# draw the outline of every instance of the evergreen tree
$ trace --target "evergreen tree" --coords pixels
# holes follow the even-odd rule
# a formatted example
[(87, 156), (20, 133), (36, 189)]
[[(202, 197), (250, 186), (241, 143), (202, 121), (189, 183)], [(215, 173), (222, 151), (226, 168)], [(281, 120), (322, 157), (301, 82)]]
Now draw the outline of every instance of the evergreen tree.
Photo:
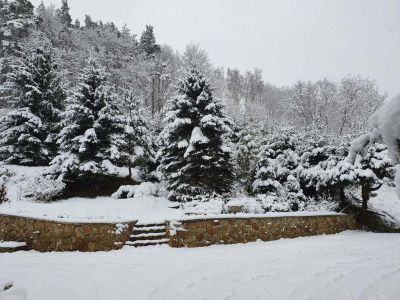
[(208, 81), (196, 69), (192, 69), (186, 78), (179, 83), (178, 95), (169, 101), (166, 116), (167, 124), (160, 135), (164, 146), (160, 153), (161, 168), (168, 182), (169, 199), (173, 201), (185, 201), (216, 196), (230, 192), (233, 178), (233, 170), (231, 149), (227, 146), (226, 135), (232, 132), (231, 128), (232, 122), (224, 115), (222, 103), (213, 98), (212, 91)]
[(123, 122), (124, 130), (118, 143), (118, 149), (117, 153), (119, 154), (118, 160), (122, 162), (122, 165), (127, 166), (129, 171), (129, 177), (132, 178), (132, 167), (138, 167), (144, 169), (148, 168), (154, 160), (153, 140), (152, 135), (149, 129), (148, 123), (145, 118), (149, 113), (144, 109), (140, 99), (136, 98), (136, 93), (128, 90), (123, 93), (123, 99), (122, 108), (125, 113), (123, 117)]
[[(19, 130), (26, 131), (34, 134), (35, 138), (30, 139), (26, 139), (18, 145), (19, 152), (26, 153), (33, 153), (29, 150), (23, 150), (24, 144), (27, 149), (35, 148), (36, 149), (43, 148), (37, 153), (41, 158), (36, 161), (30, 162), (28, 164), (41, 164), (49, 161), (55, 156), (57, 151), (56, 136), (59, 131), (60, 112), (63, 107), (63, 102), (65, 98), (65, 94), (61, 83), (59, 67), (54, 61), (52, 51), (46, 47), (42, 47), (32, 49), (27, 46), (20, 54), (20, 58), (12, 73), (8, 74), (8, 79), (6, 83), (3, 87), (7, 88), (11, 94), (10, 101), (14, 107), (18, 112), (13, 111), (6, 117), (1, 120), (1, 125), (5, 130), (0, 133), (1, 137), (0, 144), (2, 148), (1, 157), (6, 160), (12, 158), (13, 163), (20, 164), (26, 164), (30, 157), (21, 159), (19, 162), (17, 158), (25, 155), (16, 155), (13, 151), (17, 151), (13, 146), (15, 141), (12, 135)], [(38, 128), (31, 130), (33, 123)], [(15, 122), (9, 119), (13, 117), (17, 118)], [(25, 125), (24, 122), (30, 123)], [(37, 156), (33, 155), (32, 159)], [(30, 145), (31, 141), (34, 145)], [(40, 148), (37, 144), (41, 144)]]
[(18, 43), (23, 38), (27, 36), (30, 28), (35, 24), (34, 7), (29, 0), (14, 0), (6, 1), (2, 0), (0, 3), (0, 46), (3, 52), (5, 50), (13, 51), (18, 49)]
[(71, 104), (67, 108), (63, 115), (62, 123), (63, 127), (59, 135), (59, 141), (61, 154), (52, 161), (49, 169), (49, 173), (67, 182), (74, 182), (79, 179), (92, 178), (96, 178), (109, 175), (115, 175), (116, 171), (111, 158), (120, 156), (116, 152), (118, 148), (116, 142), (121, 131), (121, 123), (118, 117), (118, 113), (116, 107), (111, 103), (115, 103), (115, 95), (112, 91), (112, 87), (107, 83), (105, 70), (101, 69), (95, 59), (89, 58), (85, 66), (79, 75), (77, 89), (69, 100)]
[(139, 45), (143, 52), (147, 54), (147, 55), (151, 55), (157, 53), (161, 51), (160, 47), (157, 43), (156, 45), (156, 40), (154, 34), (154, 27), (150, 25), (146, 25), (146, 29), (143, 32), (140, 39), (140, 43)]
[[(9, 0), (11, 1), (0, 0), (0, 85), (6, 81), (7, 75), (11, 70), (11, 62), (17, 51), (19, 51), (19, 47), (22, 40), (24, 38), (28, 35), (30, 29), (35, 24), (35, 20), (33, 8), (34, 8), (31, 2), (27, 0)], [(4, 89), (0, 89), (0, 98), (8, 96)], [(5, 101), (2, 105), (6, 105)]]
[(72, 18), (69, 12), (70, 9), (67, 0), (62, 0), (62, 5), (60, 9), (58, 10), (58, 14), (60, 18), (62, 23), (67, 27), (71, 27), (72, 25)]
[(364, 153), (359, 153), (355, 158), (354, 165), (355, 183), (361, 187), (362, 210), (368, 210), (368, 202), (373, 193), (379, 189), (385, 182), (390, 182), (394, 179), (395, 171), (393, 161), (391, 160), (386, 146), (375, 141), (370, 141), (368, 145), (364, 148)]
[(31, 112), (29, 108), (25, 107), (12, 111), (0, 119), (0, 158), (7, 163), (32, 166), (39, 165), (45, 165), (48, 161), (48, 152), (44, 146), (42, 141), (46, 138), (46, 133), (42, 125), (40, 118), (33, 114)]
[(92, 21), (92, 20), (91, 16), (87, 15), (85, 15), (85, 21), (84, 19), (85, 25), (85, 26), (87, 29), (91, 28), (95, 28), (99, 25), (96, 22)]

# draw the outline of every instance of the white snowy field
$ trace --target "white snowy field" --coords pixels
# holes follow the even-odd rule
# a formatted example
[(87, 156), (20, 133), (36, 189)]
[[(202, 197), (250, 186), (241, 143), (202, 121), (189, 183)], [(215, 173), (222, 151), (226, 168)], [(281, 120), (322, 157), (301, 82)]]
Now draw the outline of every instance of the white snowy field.
[(308, 299), (400, 299), (400, 234), (381, 234), (353, 231), (349, 231), (332, 235), (233, 245), (213, 246), (202, 248), (170, 248), (166, 246), (139, 248), (124, 247), (121, 251), (89, 253), (54, 253), (22, 252), (7, 254), (0, 254), (0, 282), (13, 282), (14, 286), (7, 292), (0, 293), (0, 299), (5, 300), (7, 294), (16, 293), (30, 300), (97, 299), (175, 299)]

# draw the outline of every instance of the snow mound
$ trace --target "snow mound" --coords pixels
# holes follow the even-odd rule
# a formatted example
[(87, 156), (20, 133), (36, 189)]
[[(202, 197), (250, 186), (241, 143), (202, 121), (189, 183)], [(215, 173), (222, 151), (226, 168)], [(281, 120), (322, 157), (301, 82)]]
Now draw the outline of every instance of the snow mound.
[(112, 198), (120, 199), (133, 198), (141, 197), (146, 196), (158, 196), (159, 188), (159, 184), (154, 183), (150, 182), (143, 182), (139, 185), (124, 185), (119, 188), (116, 192), (112, 194)]

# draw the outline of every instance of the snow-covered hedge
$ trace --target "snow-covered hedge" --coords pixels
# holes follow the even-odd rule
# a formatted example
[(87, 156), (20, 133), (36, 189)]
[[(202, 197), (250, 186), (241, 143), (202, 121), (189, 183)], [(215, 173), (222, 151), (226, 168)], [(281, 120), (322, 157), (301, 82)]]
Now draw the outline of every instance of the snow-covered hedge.
[(60, 198), (65, 188), (65, 184), (63, 182), (46, 178), (41, 176), (37, 176), (33, 177), (27, 178), (20, 182), (19, 189), (19, 193), (21, 198), (41, 202), (49, 202)]

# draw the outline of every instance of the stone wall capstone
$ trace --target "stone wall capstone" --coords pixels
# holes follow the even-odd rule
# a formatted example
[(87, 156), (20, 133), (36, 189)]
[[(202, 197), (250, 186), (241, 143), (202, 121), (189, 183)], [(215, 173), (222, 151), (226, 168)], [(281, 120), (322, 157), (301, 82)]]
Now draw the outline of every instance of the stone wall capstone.
[(230, 244), (252, 242), (259, 240), (265, 241), (276, 240), (282, 238), (295, 238), (295, 237), (337, 233), (346, 230), (352, 230), (357, 229), (356, 219), (351, 215), (338, 214), (336, 215), (296, 216), (278, 217), (229, 218), (205, 219), (188, 220), (169, 222), (167, 232), (170, 237), (169, 245), (172, 247), (199, 247), (217, 244)]
[(28, 243), (28, 248), (42, 252), (49, 251), (107, 251), (121, 248), (128, 239), (132, 231), (136, 221), (117, 223), (76, 223), (52, 221), (0, 214), (0, 240), (11, 241), (22, 241)]

